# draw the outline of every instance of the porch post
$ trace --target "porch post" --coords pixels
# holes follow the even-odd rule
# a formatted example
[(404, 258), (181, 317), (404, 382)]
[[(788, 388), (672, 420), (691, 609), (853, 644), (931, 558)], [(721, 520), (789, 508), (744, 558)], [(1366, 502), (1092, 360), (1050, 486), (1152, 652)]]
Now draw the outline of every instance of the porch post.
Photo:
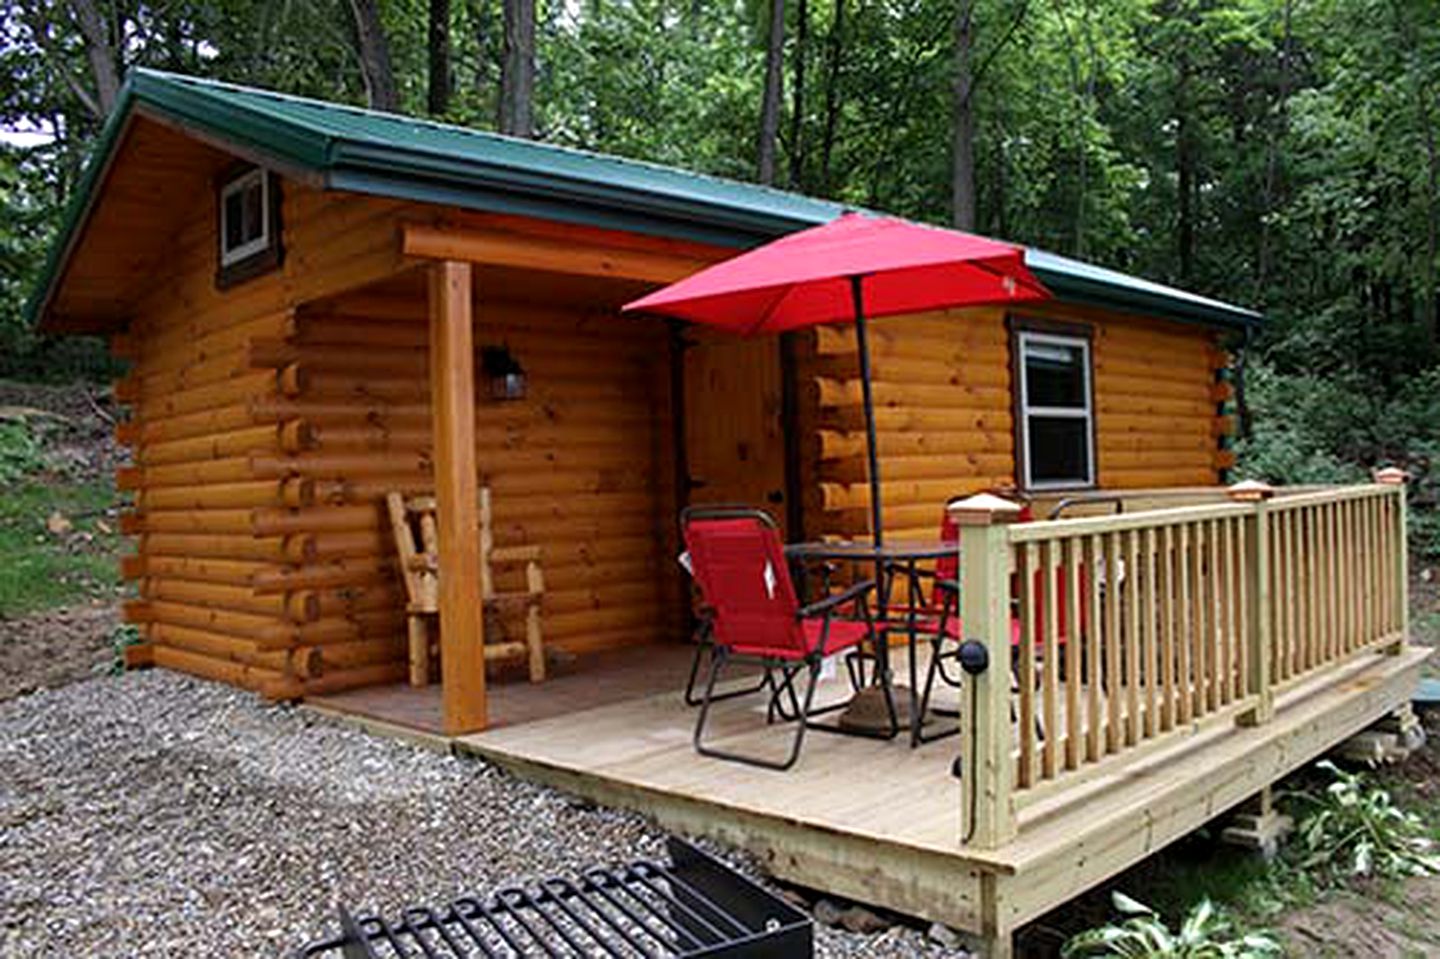
[(1247, 602), (1244, 638), (1249, 668), (1247, 693), (1256, 696), (1255, 707), (1237, 718), (1240, 725), (1254, 726), (1268, 722), (1273, 716), (1273, 685), (1271, 679), (1272, 627), (1271, 563), (1269, 502), (1275, 491), (1268, 484), (1252, 481), (1234, 484), (1226, 490), (1231, 501), (1253, 504), (1253, 511), (1247, 522), (1249, 527), (1245, 540), (1244, 569)]
[(1375, 482), (1392, 488), (1396, 501), (1395, 516), (1397, 541), (1394, 571), (1396, 595), (1391, 599), (1396, 605), (1396, 621), (1399, 627), (1400, 641), (1385, 648), (1388, 653), (1397, 654), (1403, 651), (1409, 638), (1408, 569), (1408, 521), (1407, 517), (1408, 499), (1407, 492), (1408, 472), (1397, 467), (1388, 467), (1375, 471), (1374, 477)]
[(980, 672), (967, 676), (968, 696), (963, 689), (960, 756), (962, 844), (980, 849), (994, 849), (1015, 838), (1013, 731), (1011, 713), (1010, 549), (1006, 524), (1018, 516), (1020, 506), (1002, 498), (983, 493), (951, 505), (951, 514), (960, 528), (960, 620), (964, 625), (964, 639), (983, 643), (989, 660)]
[(483, 621), (480, 591), (472, 308), (472, 276), (470, 264), (444, 260), (429, 267), (429, 335), (434, 469), (438, 527), (439, 574), (438, 579), (443, 721), (444, 733), (452, 736), (484, 729), (487, 717)]

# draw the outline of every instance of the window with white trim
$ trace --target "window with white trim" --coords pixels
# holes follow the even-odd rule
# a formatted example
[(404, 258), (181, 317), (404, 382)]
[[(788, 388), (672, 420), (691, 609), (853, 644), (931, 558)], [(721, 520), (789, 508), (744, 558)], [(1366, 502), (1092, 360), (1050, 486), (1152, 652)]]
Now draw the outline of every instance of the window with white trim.
[(272, 234), (270, 188), (269, 178), (264, 170), (256, 167), (226, 182), (220, 191), (220, 264), (222, 268), (234, 266), (268, 250), (271, 245)]
[(1016, 333), (1015, 347), (1017, 351), (1019, 440), (1022, 445), (1023, 486), (1030, 489), (1094, 486), (1094, 439), (1091, 378), (1090, 343), (1087, 338), (1021, 330)]

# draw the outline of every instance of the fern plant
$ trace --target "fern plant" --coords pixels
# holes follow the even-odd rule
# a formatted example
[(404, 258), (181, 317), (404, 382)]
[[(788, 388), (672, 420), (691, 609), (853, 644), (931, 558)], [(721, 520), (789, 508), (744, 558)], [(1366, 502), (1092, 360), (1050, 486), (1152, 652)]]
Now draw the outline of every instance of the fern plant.
[(1111, 897), (1116, 910), (1129, 918), (1080, 933), (1068, 940), (1061, 951), (1064, 959), (1079, 957), (1117, 957), (1121, 959), (1265, 959), (1283, 954), (1281, 944), (1268, 932), (1238, 930), (1233, 922), (1207, 898), (1191, 909), (1177, 930), (1173, 930), (1149, 907), (1116, 891)]
[(1302, 792), (1295, 795), (1305, 809), (1297, 830), (1302, 866), (1333, 880), (1349, 877), (1400, 878), (1440, 873), (1440, 860), (1419, 816), (1398, 806), (1387, 790), (1369, 784), (1363, 776), (1340, 769), (1333, 762), (1324, 761), (1316, 765), (1334, 777), (1322, 793)]

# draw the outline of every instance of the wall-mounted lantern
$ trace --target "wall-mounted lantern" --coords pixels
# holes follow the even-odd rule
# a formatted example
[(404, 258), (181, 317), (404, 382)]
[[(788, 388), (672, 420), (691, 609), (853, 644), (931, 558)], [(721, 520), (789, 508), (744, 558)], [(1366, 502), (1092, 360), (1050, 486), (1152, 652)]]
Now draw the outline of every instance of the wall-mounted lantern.
[(488, 383), (489, 392), (492, 399), (500, 401), (522, 400), (526, 393), (526, 372), (506, 346), (488, 346), (481, 349), (482, 371)]

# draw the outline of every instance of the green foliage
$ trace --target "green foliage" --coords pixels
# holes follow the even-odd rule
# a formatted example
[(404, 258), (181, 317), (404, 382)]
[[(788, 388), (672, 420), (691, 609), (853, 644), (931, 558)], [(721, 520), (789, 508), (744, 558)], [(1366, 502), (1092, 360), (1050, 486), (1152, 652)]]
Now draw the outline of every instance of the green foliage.
[(10, 485), (25, 476), (41, 469), (44, 464), (40, 440), (24, 420), (0, 420), (0, 486)]
[[(113, 596), (118, 586), (116, 566), (122, 540), (109, 513), (116, 497), (110, 484), (29, 483), (6, 489), (0, 499), (0, 553), (5, 559), (0, 565), (0, 617), (7, 617), (98, 596)], [(51, 528), (51, 516), (63, 517), (71, 528), (58, 532)]]
[(1374, 785), (1360, 774), (1344, 771), (1328, 760), (1317, 765), (1334, 778), (1322, 792), (1307, 791), (1295, 794), (1294, 800), (1303, 811), (1297, 830), (1302, 868), (1334, 884), (1357, 878), (1380, 878), (1391, 879), (1440, 873), (1440, 861), (1420, 816), (1398, 807), (1387, 790)]
[(118, 625), (111, 631), (110, 638), (113, 656), (110, 669), (110, 675), (121, 675), (126, 671), (125, 658), (125, 650), (142, 642), (143, 638), (138, 626), (130, 623), (123, 623)]
[(1130, 959), (1262, 959), (1283, 954), (1279, 942), (1268, 932), (1239, 930), (1232, 920), (1208, 899), (1204, 899), (1191, 909), (1177, 930), (1172, 930), (1151, 908), (1117, 892), (1112, 895), (1115, 909), (1128, 918), (1080, 933), (1067, 941), (1061, 953), (1065, 958), (1094, 956)]

